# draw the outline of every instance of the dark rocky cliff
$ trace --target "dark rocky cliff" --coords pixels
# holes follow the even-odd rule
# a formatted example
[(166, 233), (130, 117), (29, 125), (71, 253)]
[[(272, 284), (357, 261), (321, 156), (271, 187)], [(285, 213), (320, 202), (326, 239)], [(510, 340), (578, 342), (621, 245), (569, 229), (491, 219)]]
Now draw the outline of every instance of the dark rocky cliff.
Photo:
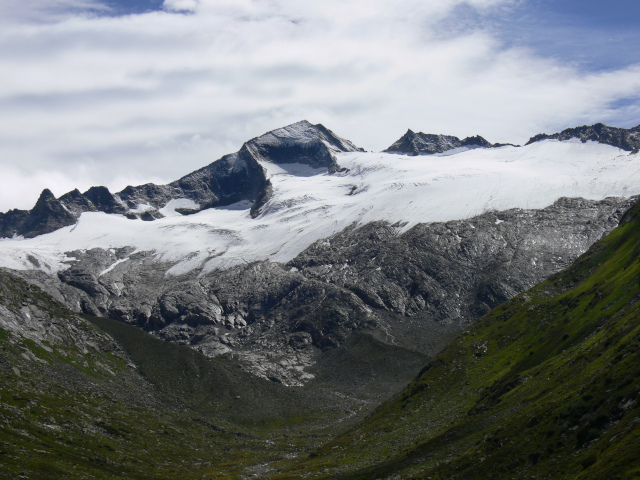
[(159, 210), (175, 199), (193, 200), (195, 207), (186, 209), (177, 209), (177, 213), (188, 214), (212, 207), (224, 206), (244, 200), (255, 202), (251, 212), (256, 217), (260, 208), (270, 197), (271, 185), (261, 164), (265, 162), (283, 165), (298, 163), (333, 173), (340, 169), (334, 153), (362, 151), (350, 142), (339, 137), (322, 125), (313, 125), (305, 120), (267, 133), (246, 142), (238, 152), (228, 155), (167, 185), (146, 184), (139, 186), (129, 186), (117, 193), (111, 193), (107, 187), (95, 186), (83, 193), (76, 189), (56, 199), (49, 189), (45, 189), (34, 209), (29, 211), (15, 210), (0, 214), (0, 237), (10, 237), (17, 235), (32, 237), (54, 231), (59, 228), (74, 224), (81, 213), (98, 211), (113, 214), (120, 214), (132, 219), (153, 220), (164, 216)]
[(419, 133), (416, 133), (409, 129), (401, 138), (384, 151), (391, 153), (405, 153), (414, 156), (425, 154), (430, 154), (443, 153), (447, 151), (462, 147), (473, 148), (488, 148), (493, 145), (481, 136), (468, 137), (462, 140), (455, 136)]

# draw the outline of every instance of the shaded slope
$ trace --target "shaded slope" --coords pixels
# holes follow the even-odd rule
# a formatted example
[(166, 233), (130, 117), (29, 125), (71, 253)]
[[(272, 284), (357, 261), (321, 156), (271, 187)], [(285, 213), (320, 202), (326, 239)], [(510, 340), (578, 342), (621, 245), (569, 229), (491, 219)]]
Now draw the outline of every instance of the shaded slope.
[(362, 409), (362, 402), (332, 395), (321, 389), (305, 392), (255, 378), (242, 372), (233, 361), (205, 358), (188, 348), (160, 341), (131, 326), (105, 319), (92, 319), (112, 336), (71, 312), (39, 289), (0, 269), (0, 479), (31, 478), (155, 478), (236, 478), (233, 472), (284, 457), (294, 457), (311, 446), (327, 440), (340, 427), (345, 411)]
[(123, 346), (143, 377), (149, 381), (167, 398), (174, 404), (188, 408), (194, 412), (229, 428), (240, 425), (250, 428), (260, 425), (291, 425), (302, 419), (316, 419), (324, 413), (322, 406), (337, 400), (328, 394), (310, 393), (301, 389), (293, 389), (243, 372), (236, 360), (225, 358), (208, 358), (185, 346), (177, 345), (157, 339), (139, 329), (115, 320), (95, 317), (87, 317), (92, 322), (111, 335)]
[[(29, 478), (187, 478), (182, 463), (185, 454), (192, 450), (223, 446), (234, 439), (233, 435), (213, 432), (205, 426), (190, 421), (190, 417), (162, 398), (150, 383), (138, 374), (120, 347), (101, 331), (55, 302), (40, 290), (4, 272), (0, 272), (0, 428), (0, 479)], [(190, 464), (208, 461), (214, 456), (193, 453)], [(176, 445), (177, 438), (186, 443)]]
[(624, 217), (619, 228), (593, 247), (572, 266), (535, 288), (496, 308), (434, 358), (405, 390), (383, 405), (362, 424), (330, 443), (297, 468), (272, 478), (298, 478), (302, 471), (310, 478), (523, 478), (587, 478), (591, 479), (638, 478), (640, 463), (637, 454), (640, 443), (640, 369), (638, 365), (640, 347), (640, 204), (636, 204)]

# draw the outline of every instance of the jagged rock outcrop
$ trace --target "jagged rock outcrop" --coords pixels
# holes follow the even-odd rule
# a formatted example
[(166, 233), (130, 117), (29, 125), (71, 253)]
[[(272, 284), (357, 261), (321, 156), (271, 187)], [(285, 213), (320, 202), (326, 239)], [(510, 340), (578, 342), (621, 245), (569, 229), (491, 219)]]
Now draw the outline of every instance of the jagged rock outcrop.
[(18, 235), (22, 235), (28, 238), (57, 230), (59, 228), (75, 223), (76, 217), (65, 209), (63, 205), (56, 198), (50, 190), (45, 189), (41, 194), (36, 204), (26, 217), (20, 226), (17, 231)]
[(246, 142), (238, 152), (227, 155), (218, 160), (167, 185), (144, 184), (140, 186), (129, 186), (120, 192), (113, 194), (105, 186), (94, 186), (82, 194), (76, 189), (63, 195), (58, 200), (47, 188), (32, 211), (14, 210), (0, 214), (0, 236), (7, 237), (18, 235), (33, 237), (74, 223), (82, 212), (101, 212), (124, 215), (131, 219), (154, 220), (165, 216), (159, 211), (172, 200), (186, 200), (189, 204), (176, 207), (174, 211), (181, 214), (190, 214), (209, 208), (228, 205), (245, 200), (254, 202), (251, 213), (255, 217), (271, 195), (271, 184), (262, 165), (266, 162), (281, 165), (296, 163), (334, 173), (340, 169), (334, 153), (341, 152), (363, 151), (350, 142), (339, 137), (323, 126), (302, 121), (267, 133)]
[(58, 199), (70, 213), (71, 212), (74, 216), (78, 216), (84, 212), (90, 212), (98, 210), (94, 204), (84, 195), (77, 189), (75, 189), (63, 195)]
[(566, 129), (559, 133), (551, 134), (538, 134), (531, 138), (526, 144), (527, 145), (544, 140), (553, 139), (564, 141), (575, 138), (584, 143), (588, 141), (592, 141), (617, 147), (623, 150), (633, 152), (638, 152), (640, 148), (640, 125), (629, 129), (610, 127), (601, 123), (590, 126), (584, 126)]
[(128, 213), (128, 209), (119, 197), (111, 193), (107, 187), (101, 186), (94, 186), (82, 195), (91, 202), (97, 211), (113, 214), (124, 214)]
[(444, 135), (426, 134), (421, 132), (416, 133), (409, 129), (401, 138), (384, 151), (391, 153), (404, 153), (415, 156), (423, 154), (432, 154), (443, 153), (455, 149), (463, 147), (470, 148), (489, 148), (493, 145), (481, 136), (468, 137), (462, 140), (454, 136)]
[(10, 238), (17, 234), (18, 231), (26, 219), (30, 215), (28, 210), (12, 209), (5, 213), (0, 213), (0, 236), (4, 238)]
[(74, 224), (76, 220), (76, 216), (67, 210), (64, 206), (53, 194), (49, 189), (44, 189), (41, 194), (33, 209), (29, 211), (21, 210), (11, 210), (6, 213), (0, 213), (0, 235), (3, 237), (12, 237), (15, 235), (22, 235), (27, 238), (29, 238), (54, 231), (65, 226)]

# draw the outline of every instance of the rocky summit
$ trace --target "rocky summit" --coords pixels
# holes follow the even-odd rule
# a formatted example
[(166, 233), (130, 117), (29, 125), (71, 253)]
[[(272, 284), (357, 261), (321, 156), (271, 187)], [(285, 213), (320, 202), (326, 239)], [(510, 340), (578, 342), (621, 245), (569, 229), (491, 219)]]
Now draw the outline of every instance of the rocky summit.
[(494, 146), (481, 136), (468, 137), (462, 140), (454, 136), (445, 135), (427, 134), (421, 132), (416, 133), (409, 129), (403, 136), (384, 151), (391, 153), (403, 153), (415, 156), (425, 154), (440, 154), (457, 149), (486, 148)]

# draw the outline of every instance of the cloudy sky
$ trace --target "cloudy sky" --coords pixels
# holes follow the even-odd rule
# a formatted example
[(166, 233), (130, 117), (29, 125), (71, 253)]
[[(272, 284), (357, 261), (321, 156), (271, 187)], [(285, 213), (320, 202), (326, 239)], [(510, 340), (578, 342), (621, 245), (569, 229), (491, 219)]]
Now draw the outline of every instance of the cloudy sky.
[(169, 182), (238, 148), (249, 138), (302, 119), (322, 124), (368, 150), (384, 150), (408, 129), (465, 136), (479, 134), (491, 141), (522, 143), (535, 133), (556, 131), (572, 126), (601, 122), (626, 128), (640, 124), (640, 2), (633, 0), (252, 0), (0, 0), (0, 212), (12, 208), (31, 208), (44, 186), (59, 196), (69, 190), (103, 183), (116, 192), (129, 184)]

